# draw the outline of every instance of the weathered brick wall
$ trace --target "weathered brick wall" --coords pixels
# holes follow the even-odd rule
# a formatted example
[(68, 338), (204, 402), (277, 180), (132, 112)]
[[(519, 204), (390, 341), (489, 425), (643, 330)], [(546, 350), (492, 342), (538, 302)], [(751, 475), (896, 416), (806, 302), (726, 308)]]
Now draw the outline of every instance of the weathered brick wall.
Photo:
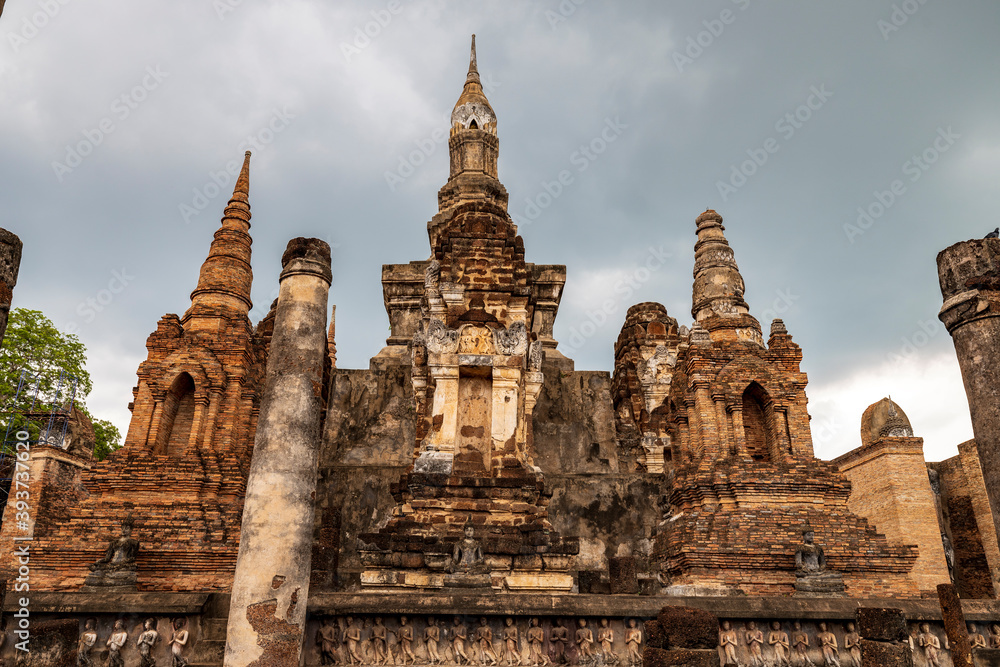
[(957, 456), (932, 465), (939, 472), (945, 522), (954, 550), (954, 569), (955, 583), (960, 596), (971, 599), (995, 597), (991, 572), (975, 513), (969, 485), (961, 458)]
[(848, 505), (852, 511), (872, 522), (886, 537), (895, 542), (918, 545), (919, 554), (910, 576), (924, 595), (936, 597), (936, 585), (950, 581), (933, 494), (924, 460), (921, 438), (890, 437), (881, 439), (843, 455), (834, 461), (838, 468), (851, 481), (852, 491)]

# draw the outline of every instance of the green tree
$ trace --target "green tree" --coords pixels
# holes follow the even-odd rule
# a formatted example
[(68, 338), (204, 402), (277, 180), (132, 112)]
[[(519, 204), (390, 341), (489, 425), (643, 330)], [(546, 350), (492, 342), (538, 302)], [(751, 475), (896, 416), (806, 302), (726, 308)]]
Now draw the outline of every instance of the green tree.
[[(21, 308), (10, 311), (8, 326), (0, 352), (0, 413), (4, 416), (4, 427), (8, 416), (33, 411), (46, 411), (54, 404), (63, 405), (70, 396), (68, 378), (76, 378), (75, 403), (93, 423), (96, 440), (94, 454), (99, 460), (120, 446), (121, 434), (113, 424), (93, 417), (85, 405), (85, 399), (93, 387), (89, 373), (86, 369), (86, 348), (76, 335), (63, 333), (40, 311)], [(24, 377), (34, 381), (30, 386), (22, 387), (20, 399), (15, 401), (23, 370), (29, 371)], [(37, 400), (33, 408), (34, 382), (38, 382)]]

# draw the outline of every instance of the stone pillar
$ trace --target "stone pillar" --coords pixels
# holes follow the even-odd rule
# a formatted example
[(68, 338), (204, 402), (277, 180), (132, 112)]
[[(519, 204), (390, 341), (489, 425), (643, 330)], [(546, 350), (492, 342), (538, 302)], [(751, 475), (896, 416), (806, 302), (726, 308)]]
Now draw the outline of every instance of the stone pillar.
[(944, 624), (950, 647), (952, 660), (954, 667), (973, 667), (972, 652), (969, 636), (959, 597), (953, 584), (939, 584), (937, 590)]
[(283, 256), (278, 302), (247, 488), (228, 625), (225, 667), (289, 667), (300, 664), (305, 628), (314, 526), (314, 508), (322, 401), (322, 384), (326, 346), (326, 313), (328, 293), (332, 278), (329, 245), (317, 239), (291, 239)]
[(0, 344), (2, 344), (7, 324), (12, 298), (13, 289), (16, 284), (22, 252), (22, 241), (14, 234), (0, 227)]
[(912, 651), (909, 644), (906, 620), (901, 610), (892, 608), (861, 608), (856, 611), (857, 630), (861, 639), (862, 667), (914, 667)]
[(940, 285), (944, 301), (939, 315), (953, 339), (969, 403), (974, 435), (994, 521), (994, 533), (1000, 534), (1000, 394), (995, 390), (1000, 384), (1000, 239), (983, 239), (958, 243), (942, 251), (937, 258)]

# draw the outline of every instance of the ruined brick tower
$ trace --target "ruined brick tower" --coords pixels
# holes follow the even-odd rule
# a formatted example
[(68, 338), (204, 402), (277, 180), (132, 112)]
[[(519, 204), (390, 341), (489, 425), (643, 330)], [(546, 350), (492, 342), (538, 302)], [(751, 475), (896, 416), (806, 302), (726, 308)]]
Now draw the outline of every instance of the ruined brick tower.
[[(329, 246), (315, 239), (293, 238), (281, 259), (278, 300), (255, 328), (251, 324), (249, 153), (183, 316), (165, 315), (147, 340), (148, 358), (139, 366), (126, 445), (101, 463), (82, 450), (37, 443), (32, 447), (30, 525), (19, 532), (5, 520), (0, 539), (9, 577), (14, 554), (29, 537), (33, 636), (58, 665), (75, 662), (94, 636), (92, 659), (125, 629), (121, 653), (131, 666), (143, 655), (137, 639), (157, 630), (151, 659), (201, 667), (319, 664), (399, 665), (548, 664), (640, 666), (643, 646), (653, 655), (677, 640), (672, 625), (642, 625), (667, 605), (699, 606), (724, 616), (723, 636), (711, 621), (698, 638), (700, 655), (714, 665), (713, 642), (731, 636), (730, 664), (761, 664), (758, 623), (780, 638), (764, 646), (768, 660), (789, 637), (819, 662), (821, 642), (847, 649), (856, 608), (895, 599), (931, 630), (910, 624), (911, 636), (940, 639), (940, 608), (927, 598), (952, 576), (964, 599), (994, 597), (990, 576), (1000, 558), (986, 490), (996, 485), (974, 451), (990, 452), (993, 336), (998, 248), (990, 242), (960, 244), (942, 253), (943, 318), (954, 335), (973, 408), (977, 442), (960, 444), (960, 457), (928, 467), (903, 411), (887, 398), (862, 415), (861, 447), (830, 463), (814, 458), (801, 349), (778, 319), (765, 337), (744, 296), (745, 286), (719, 214), (709, 209), (697, 217), (690, 329), (653, 301), (630, 307), (614, 348), (614, 372), (577, 370), (552, 333), (566, 279), (566, 267), (530, 263), (498, 176), (498, 117), (481, 87), (474, 36), (468, 74), (450, 120), (448, 179), (438, 193), (438, 211), (427, 224), (429, 258), (382, 267), (383, 297), (391, 334), (366, 369), (337, 368), (333, 322), (325, 326), (332, 276)], [(981, 598), (966, 610), (978, 622), (1000, 623), (1000, 606)], [(946, 532), (955, 543), (955, 557), (946, 556)]]

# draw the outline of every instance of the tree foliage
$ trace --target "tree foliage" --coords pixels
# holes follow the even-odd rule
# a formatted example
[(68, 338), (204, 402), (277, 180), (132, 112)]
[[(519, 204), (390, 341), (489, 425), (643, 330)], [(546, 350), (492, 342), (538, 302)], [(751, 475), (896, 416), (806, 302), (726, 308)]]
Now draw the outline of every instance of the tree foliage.
[[(120, 446), (121, 434), (111, 422), (94, 418), (86, 408), (85, 399), (93, 387), (90, 375), (86, 368), (86, 348), (76, 335), (63, 333), (40, 311), (21, 308), (10, 311), (7, 330), (0, 351), (0, 410), (6, 426), (6, 416), (48, 410), (52, 405), (63, 406), (71, 395), (70, 383), (76, 379), (75, 403), (90, 419), (93, 425), (96, 439), (94, 454), (99, 460)], [(28, 377), (31, 386), (22, 386), (19, 398), (18, 387), (22, 377)], [(37, 382), (37, 399), (35, 390)]]

